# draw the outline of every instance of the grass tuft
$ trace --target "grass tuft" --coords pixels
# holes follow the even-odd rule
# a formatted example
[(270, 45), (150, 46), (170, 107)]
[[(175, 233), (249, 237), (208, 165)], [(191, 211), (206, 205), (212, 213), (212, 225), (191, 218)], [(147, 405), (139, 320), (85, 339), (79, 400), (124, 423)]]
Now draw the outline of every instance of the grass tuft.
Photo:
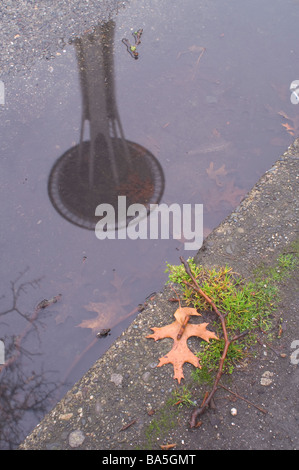
[[(221, 312), (226, 314), (226, 324), (229, 338), (248, 330), (248, 334), (238, 341), (231, 343), (224, 366), (224, 372), (232, 373), (236, 365), (241, 363), (249, 356), (253, 354), (251, 346), (256, 342), (256, 334), (261, 331), (265, 334), (272, 329), (279, 297), (279, 288), (278, 283), (285, 279), (298, 264), (299, 243), (295, 242), (291, 247), (289, 252), (283, 253), (278, 257), (274, 266), (270, 267), (261, 266), (254, 274), (254, 279), (247, 281), (243, 279), (228, 266), (217, 269), (209, 269), (196, 265), (193, 258), (188, 259), (189, 266), (200, 287), (213, 301)], [(215, 316), (211, 315), (210, 325), (221, 340), (208, 343), (202, 341), (197, 354), (200, 359), (202, 368), (194, 370), (193, 377), (200, 382), (209, 380), (209, 374), (213, 374), (218, 368), (224, 345), (224, 341), (221, 337), (222, 332), (221, 327)], [(200, 311), (212, 310), (210, 305), (192, 289), (185, 285), (184, 281), (191, 282), (182, 264), (177, 266), (167, 264), (168, 282), (181, 286), (182, 294), (182, 303), (193, 306)]]

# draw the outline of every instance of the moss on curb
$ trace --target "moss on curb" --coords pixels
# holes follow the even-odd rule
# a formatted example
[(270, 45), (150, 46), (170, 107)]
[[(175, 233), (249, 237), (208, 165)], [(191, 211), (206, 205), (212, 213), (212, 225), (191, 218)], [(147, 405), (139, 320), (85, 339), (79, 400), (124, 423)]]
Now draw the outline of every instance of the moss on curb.
[[(274, 314), (279, 301), (279, 283), (286, 279), (299, 264), (299, 237), (285, 249), (276, 259), (273, 265), (267, 266), (263, 263), (254, 271), (252, 280), (244, 280), (228, 266), (213, 269), (209, 269), (196, 265), (193, 258), (188, 260), (189, 265), (202, 290), (214, 301), (219, 310), (226, 313), (226, 322), (228, 334), (233, 335), (248, 331), (247, 335), (242, 339), (231, 344), (225, 362), (225, 373), (232, 373), (236, 365), (254, 353), (254, 345), (257, 333), (261, 332), (267, 334), (270, 340), (274, 329), (280, 323)], [(184, 284), (184, 280), (190, 280), (182, 265), (176, 266), (167, 264), (167, 272), (169, 272), (169, 281), (181, 287), (181, 301), (202, 311), (208, 310), (207, 316), (212, 319), (211, 326), (218, 336), (221, 336), (221, 329), (210, 307), (205, 300)], [(224, 340), (208, 343), (202, 342), (197, 354), (200, 358), (202, 368), (193, 370), (193, 379), (202, 383), (211, 381), (211, 376), (217, 369), (223, 348)]]

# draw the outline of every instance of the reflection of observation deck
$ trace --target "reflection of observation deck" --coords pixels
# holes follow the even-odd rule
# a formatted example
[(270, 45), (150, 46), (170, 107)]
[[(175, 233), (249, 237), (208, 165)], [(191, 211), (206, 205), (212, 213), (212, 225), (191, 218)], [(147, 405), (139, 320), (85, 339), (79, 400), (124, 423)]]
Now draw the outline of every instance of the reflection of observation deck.
[[(82, 118), (79, 144), (65, 152), (55, 163), (50, 174), (48, 186), (49, 196), (53, 205), (62, 216), (76, 225), (93, 230), (100, 217), (95, 217), (95, 208), (102, 203), (108, 203), (114, 206), (117, 219), (118, 196), (123, 195), (127, 197), (127, 206), (134, 203), (140, 203), (147, 207), (151, 204), (159, 202), (164, 191), (164, 178), (163, 171), (158, 161), (149, 151), (138, 144), (126, 140), (124, 136), (116, 105), (114, 83), (113, 64), (113, 46), (114, 22), (110, 21), (105, 24), (97, 27), (95, 32), (75, 41), (76, 52), (80, 75), (82, 98)], [(86, 120), (89, 122), (89, 140), (84, 140)]]

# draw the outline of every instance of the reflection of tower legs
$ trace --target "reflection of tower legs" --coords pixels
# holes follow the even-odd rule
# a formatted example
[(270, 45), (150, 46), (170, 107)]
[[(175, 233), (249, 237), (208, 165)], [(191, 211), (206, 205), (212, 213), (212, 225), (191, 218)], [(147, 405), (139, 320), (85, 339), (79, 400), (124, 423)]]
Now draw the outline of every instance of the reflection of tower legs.
[[(82, 166), (85, 162), (88, 166), (88, 176), (91, 187), (95, 184), (94, 180), (96, 160), (100, 160), (98, 164), (110, 166), (115, 183), (119, 184), (119, 176), (116, 161), (116, 151), (126, 159), (128, 166), (130, 162), (130, 153), (124, 135), (115, 100), (113, 49), (114, 21), (109, 21), (108, 23), (98, 26), (94, 33), (75, 41), (80, 75), (83, 106), (81, 126), (78, 171), (82, 172)], [(90, 146), (88, 158), (84, 159), (83, 148), (84, 129), (87, 119), (89, 122)]]
[[(88, 229), (93, 230), (99, 220), (95, 213), (96, 207), (102, 203), (110, 204), (115, 210), (116, 220), (118, 220), (118, 197), (122, 195), (126, 196), (127, 206), (136, 203), (143, 204), (149, 212), (150, 203), (158, 203), (163, 193), (164, 187), (164, 176), (162, 168), (156, 158), (146, 149), (138, 144), (125, 139), (116, 104), (114, 81), (113, 44), (114, 24), (112, 20), (106, 24), (99, 25), (94, 33), (75, 40), (75, 44), (80, 78), (82, 98), (82, 109), (80, 139), (79, 144), (67, 150), (56, 162), (51, 171), (48, 184), (49, 197), (57, 211), (65, 218), (74, 224)], [(89, 137), (84, 139), (84, 134), (87, 129), (87, 120), (89, 125)], [(128, 224), (130, 219), (128, 215), (124, 223)]]

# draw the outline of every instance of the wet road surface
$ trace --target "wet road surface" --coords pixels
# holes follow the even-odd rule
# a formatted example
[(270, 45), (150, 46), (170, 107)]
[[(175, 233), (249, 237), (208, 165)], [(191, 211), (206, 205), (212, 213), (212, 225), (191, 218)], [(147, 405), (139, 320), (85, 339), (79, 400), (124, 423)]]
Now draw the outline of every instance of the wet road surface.
[[(167, 239), (141, 240), (122, 239), (100, 240), (94, 234), (95, 207), (103, 202), (114, 204), (121, 191), (131, 202), (204, 205), (204, 235), (208, 234), (239, 204), (240, 200), (299, 133), (298, 107), (290, 101), (290, 83), (297, 79), (298, 49), (298, 1), (251, 2), (241, 6), (236, 2), (201, 2), (190, 0), (185, 2), (171, 2), (171, 16), (168, 2), (129, 2), (104, 17), (99, 9), (99, 21), (76, 13), (67, 37), (52, 28), (48, 9), (43, 26), (49, 30), (47, 53), (42, 52), (46, 34), (39, 32), (35, 20), (15, 21), (11, 27), (11, 41), (3, 56), (2, 78), (5, 88), (5, 102), (1, 107), (0, 145), (2, 158), (0, 180), (1, 202), (1, 266), (0, 293), (2, 297), (0, 336), (5, 344), (7, 358), (19, 357), (1, 372), (2, 397), (6, 429), (1, 429), (1, 447), (15, 446), (38, 420), (95, 361), (132, 320), (148, 295), (160, 289), (165, 280), (165, 262), (178, 263), (179, 255), (191, 256), (196, 252), (184, 251), (184, 240)], [(139, 27), (143, 30), (136, 61), (121, 40), (126, 37), (134, 44), (133, 34)], [(61, 299), (34, 314), (40, 301), (60, 295)], [(30, 28), (34, 31), (34, 46), (28, 47)], [(112, 330), (104, 338), (95, 336), (102, 329)], [(46, 3), (35, 7), (39, 16)], [(126, 163), (126, 151), (134, 163)], [(12, 7), (8, 1), (8, 13), (13, 16)], [(75, 35), (76, 25), (80, 25), (80, 34)], [(17, 47), (27, 52), (18, 56)]]

